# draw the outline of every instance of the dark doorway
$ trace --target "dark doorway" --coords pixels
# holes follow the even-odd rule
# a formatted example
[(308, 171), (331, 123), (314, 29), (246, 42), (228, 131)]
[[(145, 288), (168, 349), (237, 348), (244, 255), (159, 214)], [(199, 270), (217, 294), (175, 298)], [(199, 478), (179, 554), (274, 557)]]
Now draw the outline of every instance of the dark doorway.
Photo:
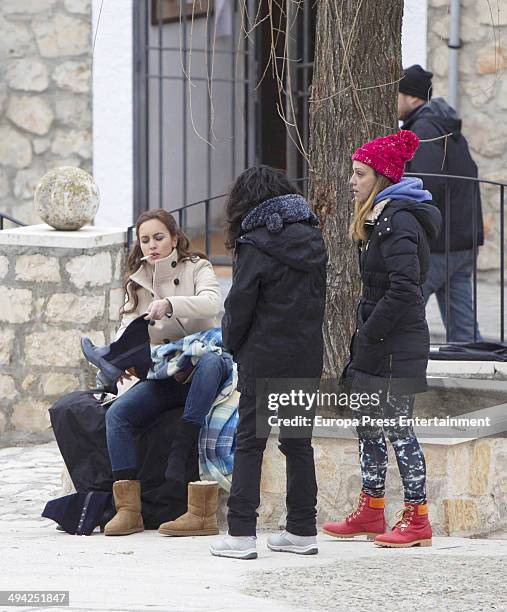
[[(256, 43), (258, 60), (259, 118), (257, 151), (259, 162), (287, 170), (291, 178), (307, 178), (307, 166), (303, 151), (308, 151), (309, 131), (309, 101), (313, 70), (313, 61), (315, 41), (316, 9), (315, 4), (309, 0), (301, 3), (272, 3), (272, 19), (264, 19), (269, 13), (267, 0), (262, 0), (262, 9), (259, 13), (260, 26)], [(272, 66), (272, 50), (274, 46), (277, 60), (277, 74)], [(280, 86), (279, 79), (283, 80), (283, 91), (279, 92)], [(287, 20), (290, 25), (287, 42)], [(294, 122), (297, 128), (289, 127)], [(271, 33), (273, 23), (275, 34)], [(293, 11), (287, 15), (286, 10)]]
[[(198, 11), (193, 17), (184, 9), (179, 20), (174, 17), (174, 0), (135, 0), (134, 5), (134, 158), (135, 216), (145, 210), (159, 207), (183, 211), (179, 215), (182, 225), (192, 233), (199, 232), (204, 223), (219, 226), (223, 208), (223, 194), (240, 171), (254, 163), (265, 163), (287, 170), (292, 178), (306, 178), (307, 166), (303, 151), (308, 151), (308, 114), (313, 65), (315, 18), (314, 0), (295, 2), (272, 2), (275, 33), (272, 37), (270, 20), (264, 20), (242, 44), (241, 2), (232, 0), (233, 15), (231, 36), (213, 40), (214, 14)], [(259, 22), (267, 12), (268, 0), (248, 0), (248, 30), (255, 15)], [(290, 61), (277, 60), (278, 71), (283, 81), (282, 93), (269, 61), (273, 40), (277, 57), (282, 58), (287, 51)], [(211, 104), (208, 94), (211, 83), (215, 98)], [(288, 128), (281, 115), (298, 128)], [(209, 67), (213, 56), (214, 69), (210, 75)], [(287, 20), (290, 24), (288, 41), (286, 37)], [(282, 9), (293, 11), (289, 16), (283, 14)]]

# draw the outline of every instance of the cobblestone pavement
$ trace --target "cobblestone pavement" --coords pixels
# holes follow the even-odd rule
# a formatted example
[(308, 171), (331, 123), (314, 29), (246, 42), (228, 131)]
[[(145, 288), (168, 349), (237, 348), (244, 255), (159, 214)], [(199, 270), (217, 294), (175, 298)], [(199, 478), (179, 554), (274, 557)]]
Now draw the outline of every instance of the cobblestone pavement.
[(61, 488), (61, 476), (63, 463), (56, 442), (33, 446), (0, 448), (0, 522), (18, 522), (23, 519), (25, 526), (34, 524), (40, 527), (48, 524), (39, 517), (46, 501), (59, 495)]
[[(380, 550), (366, 542), (340, 542), (319, 535), (319, 555), (311, 558), (271, 553), (266, 550), (266, 534), (260, 534), (258, 541), (259, 559), (253, 563), (211, 558), (208, 552), (209, 538), (163, 538), (155, 532), (146, 532), (126, 538), (107, 538), (99, 534), (89, 538), (80, 538), (56, 532), (54, 522), (39, 517), (46, 501), (61, 495), (62, 462), (57, 446), (54, 442), (37, 446), (0, 448), (0, 589), (64, 589), (70, 591), (70, 610), (172, 610), (176, 611), (227, 610), (256, 611), (339, 610), (358, 612), (386, 609), (393, 612), (423, 607), (433, 610), (477, 611), (482, 610), (507, 610), (504, 580), (507, 557), (507, 542), (499, 540), (478, 540), (459, 538), (434, 538), (434, 547), (417, 550)], [(494, 337), (499, 326), (498, 286), (485, 283), (479, 287), (479, 323), (483, 335)], [(434, 298), (428, 307), (428, 318), (433, 340), (443, 339), (443, 330)], [(220, 278), (224, 298), (230, 286), (230, 278)]]
[(54, 523), (39, 516), (46, 501), (60, 494), (62, 463), (56, 443), (35, 446), (0, 449), (0, 589), (47, 590), (70, 590), (70, 610), (152, 610), (197, 611), (206, 610), (286, 612), (292, 610), (394, 611), (420, 608), (458, 611), (507, 610), (504, 580), (507, 557), (506, 541), (456, 538), (435, 538), (432, 548), (399, 550), (379, 549), (365, 541), (342, 542), (319, 535), (319, 555), (312, 558), (267, 552), (265, 534), (260, 534), (258, 540), (259, 560), (250, 562), (212, 558), (208, 553), (209, 538), (163, 538), (156, 532), (146, 532), (123, 538), (108, 538), (97, 533), (90, 537), (77, 537), (55, 531)]

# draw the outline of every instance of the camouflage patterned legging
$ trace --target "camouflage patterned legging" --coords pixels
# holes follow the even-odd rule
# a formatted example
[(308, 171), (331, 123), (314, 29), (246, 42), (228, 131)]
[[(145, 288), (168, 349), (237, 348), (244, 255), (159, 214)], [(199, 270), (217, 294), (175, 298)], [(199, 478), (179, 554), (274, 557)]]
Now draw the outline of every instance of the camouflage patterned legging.
[[(426, 503), (426, 467), (423, 453), (412, 427), (400, 425), (398, 421), (395, 425), (377, 426), (373, 424), (367, 424), (356, 427), (359, 439), (359, 451), (363, 485), (362, 489), (366, 494), (381, 498), (384, 494), (388, 459), (387, 448), (384, 432), (393, 446), (404, 489), (405, 500), (414, 503)], [(387, 401), (367, 414), (373, 418), (378, 419), (393, 419), (397, 421), (400, 416), (412, 417), (414, 402), (414, 395), (408, 394), (387, 395)]]

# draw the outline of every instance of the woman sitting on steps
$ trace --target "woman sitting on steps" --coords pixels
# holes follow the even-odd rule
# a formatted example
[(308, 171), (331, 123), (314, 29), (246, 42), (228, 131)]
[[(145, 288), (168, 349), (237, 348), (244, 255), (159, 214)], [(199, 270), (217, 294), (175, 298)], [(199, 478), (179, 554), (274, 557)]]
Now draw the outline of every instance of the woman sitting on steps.
[[(129, 323), (143, 315), (150, 323), (148, 329), (151, 346), (161, 345), (216, 326), (221, 303), (220, 287), (211, 264), (203, 255), (191, 252), (188, 238), (177, 225), (172, 215), (161, 208), (142, 213), (136, 224), (136, 242), (128, 260), (128, 270), (125, 284), (126, 302), (122, 310), (122, 319), (116, 340), (122, 336)], [(106, 414), (107, 445), (114, 477), (113, 491), (116, 514), (105, 528), (105, 535), (127, 535), (144, 530), (141, 512), (141, 492), (137, 469), (136, 452), (132, 430), (153, 423), (162, 412), (185, 406), (170, 450), (165, 477), (177, 491), (184, 492), (186, 483), (185, 474), (190, 453), (195, 451), (201, 427), (228, 372), (225, 358), (217, 352), (208, 352), (201, 356), (196, 365), (190, 381), (180, 382), (173, 377), (142, 380), (116, 399)], [(194, 497), (211, 506), (209, 496), (213, 497), (216, 512), (217, 483), (211, 487), (201, 486)], [(214, 525), (207, 533), (218, 533), (215, 518)], [(121, 379), (130, 379), (130, 374), (126, 371)], [(160, 531), (166, 533), (162, 524)]]

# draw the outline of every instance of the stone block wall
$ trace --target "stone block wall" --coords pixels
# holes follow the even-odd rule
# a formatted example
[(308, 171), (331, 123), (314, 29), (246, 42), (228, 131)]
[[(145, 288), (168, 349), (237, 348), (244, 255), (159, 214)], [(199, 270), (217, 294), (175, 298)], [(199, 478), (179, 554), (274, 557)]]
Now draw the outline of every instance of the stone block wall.
[[(480, 178), (507, 182), (507, 125), (503, 118), (507, 109), (507, 6), (505, 2), (490, 2), (486, 0), (461, 0), (461, 34), (462, 46), (459, 52), (459, 81), (460, 103), (459, 111), (463, 121), (463, 132), (468, 140), (473, 157), (478, 165)], [(448, 85), (448, 64), (449, 0), (428, 0), (428, 68), (434, 72), (434, 95), (447, 97)], [(489, 228), (485, 246), (480, 249), (479, 267), (484, 270), (499, 268), (500, 257), (499, 252), (499, 189), (487, 186), (482, 188), (483, 208), (486, 224)]]
[[(119, 310), (123, 302), (122, 278), (125, 261), (125, 232), (107, 230), (105, 244), (100, 244), (100, 230), (94, 230), (94, 237), (81, 246), (78, 239), (82, 232), (59, 232), (49, 229), (42, 232), (44, 246), (33, 244), (37, 227), (0, 231), (0, 280), (2, 287), (0, 294), (0, 445), (53, 439), (49, 426), (48, 408), (61, 395), (76, 390), (94, 387), (96, 370), (85, 362), (80, 349), (80, 336), (86, 335), (99, 345), (109, 342), (118, 327)], [(56, 246), (62, 243), (62, 236), (67, 238), (66, 246)], [(74, 236), (77, 245), (71, 246)]]
[[(507, 440), (503, 438), (489, 438), (452, 445), (423, 444), (427, 467), (427, 492), (434, 535), (469, 536), (482, 536), (505, 530), (507, 526)], [(356, 507), (361, 484), (357, 440), (321, 437), (314, 439), (315, 458), (318, 484), (318, 524), (322, 525), (326, 521), (342, 518)], [(259, 527), (267, 529), (276, 529), (285, 511), (285, 459), (278, 449), (276, 438), (270, 437), (264, 458), (261, 491), (262, 502), (259, 511)], [(403, 506), (403, 492), (394, 454), (389, 444), (389, 464), (386, 485), (386, 519), (393, 525), (396, 512)]]
[(33, 193), (40, 179), (46, 171), (56, 166), (66, 165), (79, 166), (91, 172), (92, 142), (91, 42), (91, 0), (3, 0), (0, 4), (0, 136), (0, 211), (9, 214), (26, 223), (40, 222), (33, 209)]

